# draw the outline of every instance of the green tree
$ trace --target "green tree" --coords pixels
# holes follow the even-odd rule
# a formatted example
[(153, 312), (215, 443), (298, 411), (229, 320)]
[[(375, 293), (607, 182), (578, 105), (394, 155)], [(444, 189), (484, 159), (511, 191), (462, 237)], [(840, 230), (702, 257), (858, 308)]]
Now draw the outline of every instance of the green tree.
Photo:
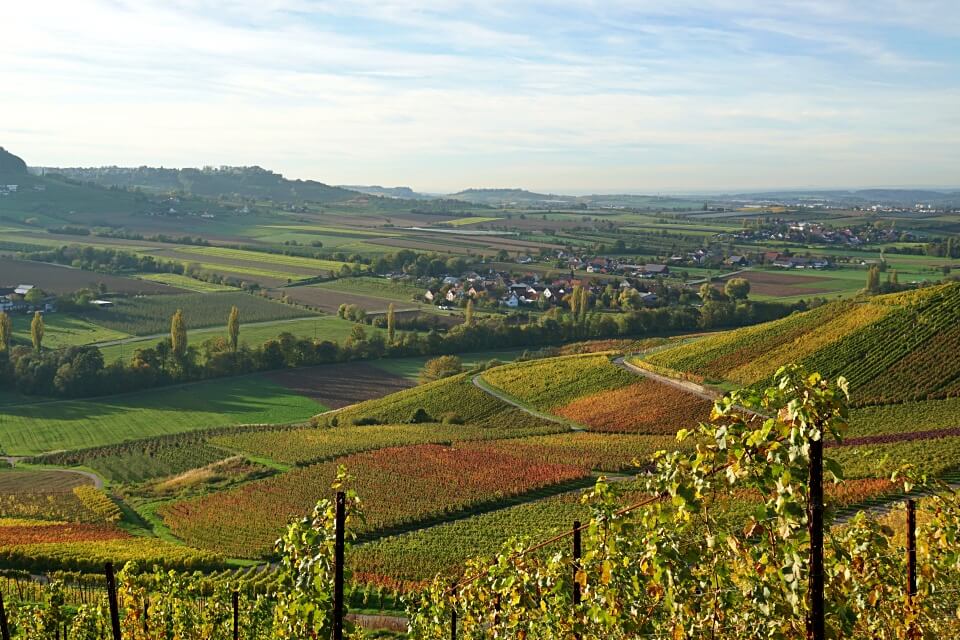
[(461, 373), (463, 369), (462, 360), (456, 356), (448, 355), (431, 359), (426, 362), (420, 374), (420, 382), (423, 383), (434, 381)]
[(465, 312), (465, 325), (469, 327), (473, 326), (474, 316), (474, 303), (472, 298), (467, 301)]
[(0, 312), (0, 348), (5, 351), (9, 351), (12, 339), (12, 319), (4, 312)]
[(39, 352), (42, 348), (42, 342), (44, 337), (45, 327), (42, 313), (39, 311), (35, 311), (31, 324), (31, 338), (34, 349)]
[(394, 344), (396, 330), (395, 305), (391, 302), (388, 307), (386, 316), (387, 326), (387, 335), (389, 344)]
[(587, 287), (582, 287), (580, 291), (580, 300), (578, 304), (581, 322), (585, 320), (590, 307), (589, 288)]
[(751, 288), (750, 283), (746, 278), (732, 278), (726, 282), (724, 291), (727, 296), (735, 300), (742, 300), (747, 299)]
[(569, 297), (569, 306), (571, 314), (575, 319), (579, 317), (579, 307), (582, 297), (581, 292), (583, 288), (579, 285), (575, 285)]
[(179, 360), (185, 356), (187, 349), (187, 332), (182, 310), (178, 309), (172, 317), (171, 322), (171, 338), (172, 354)]
[(866, 290), (869, 292), (875, 292), (879, 290), (880, 284), (880, 269), (875, 265), (871, 265), (867, 273)]
[(38, 288), (33, 288), (25, 294), (24, 299), (28, 303), (36, 305), (43, 301), (45, 295), (43, 291)]
[(236, 306), (232, 306), (229, 316), (227, 329), (232, 353), (236, 353), (238, 349), (238, 342), (240, 326), (239, 310)]

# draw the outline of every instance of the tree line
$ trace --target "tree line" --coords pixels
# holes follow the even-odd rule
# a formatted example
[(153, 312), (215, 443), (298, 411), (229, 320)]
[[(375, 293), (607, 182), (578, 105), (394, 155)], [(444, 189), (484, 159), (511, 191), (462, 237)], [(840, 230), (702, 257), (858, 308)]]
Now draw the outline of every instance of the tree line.
[(10, 318), (0, 313), (0, 381), (24, 394), (57, 397), (83, 397), (140, 390), (178, 383), (264, 371), (367, 359), (446, 355), (483, 350), (551, 346), (579, 340), (664, 335), (698, 330), (736, 327), (769, 321), (809, 307), (803, 301), (791, 304), (742, 300), (717, 292), (698, 307), (683, 306), (642, 309), (617, 314), (598, 312), (581, 301), (573, 313), (557, 306), (534, 321), (531, 316), (518, 316), (475, 318), (470, 308), (467, 321), (444, 332), (434, 329), (427, 332), (400, 331), (392, 313), (386, 314), (386, 332), (372, 331), (359, 322), (343, 342), (303, 338), (284, 332), (258, 346), (241, 343), (241, 319), (235, 306), (230, 312), (225, 335), (190, 344), (182, 310), (172, 316), (170, 336), (150, 347), (137, 349), (130, 361), (106, 363), (97, 346), (76, 346), (58, 350), (44, 350), (42, 316), (35, 318), (33, 346), (13, 346)]

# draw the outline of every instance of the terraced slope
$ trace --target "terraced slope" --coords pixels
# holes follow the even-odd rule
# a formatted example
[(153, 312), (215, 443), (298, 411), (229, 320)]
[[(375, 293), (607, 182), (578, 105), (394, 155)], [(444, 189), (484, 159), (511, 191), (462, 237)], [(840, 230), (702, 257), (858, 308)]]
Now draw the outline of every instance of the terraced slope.
[(639, 364), (707, 381), (728, 381), (743, 385), (767, 383), (780, 365), (797, 362), (828, 377), (845, 376), (850, 382), (854, 404), (878, 404), (960, 396), (960, 299), (960, 283), (950, 283), (913, 292), (833, 303), (808, 312), (753, 327), (727, 332), (661, 351), (639, 360)]

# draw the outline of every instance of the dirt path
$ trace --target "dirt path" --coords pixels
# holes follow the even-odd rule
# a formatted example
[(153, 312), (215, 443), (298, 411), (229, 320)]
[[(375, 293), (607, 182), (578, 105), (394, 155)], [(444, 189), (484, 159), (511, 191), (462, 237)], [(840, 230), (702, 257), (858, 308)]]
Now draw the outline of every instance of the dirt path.
[(573, 431), (587, 431), (586, 427), (552, 414), (538, 411), (523, 404), (503, 392), (498, 390), (482, 380), (482, 374), (477, 374), (472, 379), (472, 383), (479, 389), (503, 402), (512, 406), (528, 414), (548, 421), (567, 426)]
[(613, 363), (618, 366), (631, 373), (649, 378), (660, 383), (676, 387), (686, 392), (691, 393), (712, 402), (716, 400), (718, 396), (699, 384), (683, 380), (679, 380), (655, 373), (633, 364), (624, 359), (629, 356), (623, 356), (614, 359)]

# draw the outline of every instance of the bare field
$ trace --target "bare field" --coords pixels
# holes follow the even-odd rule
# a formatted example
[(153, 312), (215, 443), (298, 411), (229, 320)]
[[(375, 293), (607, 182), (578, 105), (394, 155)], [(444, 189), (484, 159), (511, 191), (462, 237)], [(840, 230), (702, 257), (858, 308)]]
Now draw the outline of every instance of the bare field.
[(333, 408), (338, 408), (373, 398), (378, 398), (414, 386), (412, 381), (363, 362), (348, 363), (273, 372), (263, 375), (268, 379), (294, 392), (312, 399), (321, 404)]
[(779, 273), (763, 271), (748, 271), (732, 277), (743, 278), (749, 281), (751, 285), (751, 293), (760, 295), (777, 296), (812, 295), (831, 293), (834, 288), (818, 286), (818, 283), (829, 283), (832, 278), (824, 276), (796, 275), (789, 273)]
[(405, 303), (368, 296), (337, 291), (318, 287), (306, 286), (299, 286), (279, 290), (286, 294), (288, 298), (302, 304), (317, 308), (323, 311), (335, 314), (341, 304), (354, 304), (370, 312), (384, 312), (392, 301), (398, 309), (407, 309), (415, 307), (417, 303), (413, 302)]
[(20, 284), (33, 284), (46, 292), (58, 294), (68, 293), (87, 287), (96, 288), (99, 283), (103, 282), (111, 293), (138, 294), (175, 294), (186, 293), (185, 290), (162, 284), (107, 274), (81, 270), (58, 265), (0, 257), (0, 286), (14, 286)]

